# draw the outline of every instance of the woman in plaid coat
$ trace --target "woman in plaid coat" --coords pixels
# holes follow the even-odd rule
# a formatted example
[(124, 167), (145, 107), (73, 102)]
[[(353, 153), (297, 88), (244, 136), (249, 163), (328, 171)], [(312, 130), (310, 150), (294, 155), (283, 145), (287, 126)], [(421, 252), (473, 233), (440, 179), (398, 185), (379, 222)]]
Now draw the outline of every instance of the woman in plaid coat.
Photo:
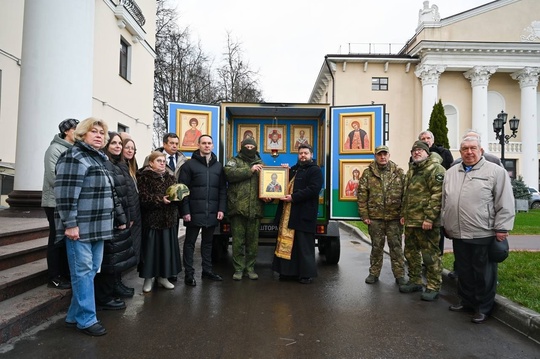
[[(113, 239), (115, 204), (113, 198), (113, 180), (105, 167), (106, 156), (101, 150), (106, 143), (108, 127), (104, 121), (94, 118), (88, 118), (80, 123), (75, 130), (76, 143), (59, 158), (56, 169), (57, 174), (54, 187), (57, 208), (55, 214), (57, 241), (65, 240), (72, 281), (72, 300), (65, 320), (67, 326), (76, 327), (87, 335), (98, 336), (106, 334), (106, 330), (97, 319), (94, 295), (94, 276), (102, 264), (104, 241)], [(124, 226), (118, 224), (118, 228), (126, 227)]]

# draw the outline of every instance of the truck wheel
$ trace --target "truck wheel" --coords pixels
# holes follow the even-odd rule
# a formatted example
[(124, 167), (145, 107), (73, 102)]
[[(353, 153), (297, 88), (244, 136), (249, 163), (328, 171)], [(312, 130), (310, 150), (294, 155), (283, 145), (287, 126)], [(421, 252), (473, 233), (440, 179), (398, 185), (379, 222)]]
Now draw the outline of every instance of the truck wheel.
[(213, 238), (212, 251), (212, 262), (219, 262), (224, 259), (227, 255), (228, 252), (229, 238), (228, 236), (220, 235), (218, 236), (214, 236)]
[(329, 237), (326, 241), (324, 248), (325, 252), (326, 262), (328, 264), (336, 264), (339, 262), (340, 256), (340, 238), (338, 237)]

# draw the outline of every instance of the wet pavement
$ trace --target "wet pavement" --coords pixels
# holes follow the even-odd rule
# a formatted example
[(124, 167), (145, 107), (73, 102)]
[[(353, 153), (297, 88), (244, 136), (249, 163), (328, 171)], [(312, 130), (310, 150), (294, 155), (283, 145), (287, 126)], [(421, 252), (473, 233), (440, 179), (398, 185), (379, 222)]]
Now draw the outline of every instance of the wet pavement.
[(215, 265), (215, 271), (225, 277), (223, 283), (200, 279), (200, 255), (196, 251), (197, 287), (186, 287), (181, 280), (174, 290), (156, 289), (148, 294), (142, 294), (142, 281), (134, 270), (125, 275), (125, 283), (136, 288), (135, 298), (126, 300), (128, 306), (126, 310), (98, 312), (98, 317), (109, 332), (106, 336), (96, 338), (87, 336), (74, 329), (64, 327), (62, 314), (12, 344), (0, 347), (1, 358), (233, 358), (540, 358), (540, 344), (536, 343), (494, 319), (480, 325), (471, 323), (469, 314), (449, 312), (448, 306), (457, 300), (452, 286), (444, 285), (439, 300), (432, 303), (421, 301), (419, 293), (400, 294), (390, 271), (390, 259), (386, 256), (379, 283), (372, 285), (365, 284), (364, 279), (368, 273), (370, 247), (356, 236), (342, 231), (341, 244), (341, 260), (337, 266), (326, 266), (318, 256), (319, 277), (310, 285), (303, 285), (296, 282), (280, 282), (271, 269), (272, 247), (260, 247), (257, 269), (260, 279), (254, 282), (246, 278), (239, 282), (232, 280), (233, 269), (229, 256), (225, 262)]

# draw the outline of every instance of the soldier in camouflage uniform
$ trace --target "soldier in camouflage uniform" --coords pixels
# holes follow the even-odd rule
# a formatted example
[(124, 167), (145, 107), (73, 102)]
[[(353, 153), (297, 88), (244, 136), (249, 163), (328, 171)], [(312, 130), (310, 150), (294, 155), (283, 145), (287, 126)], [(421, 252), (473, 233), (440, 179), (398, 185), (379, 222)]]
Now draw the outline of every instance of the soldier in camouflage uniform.
[(439, 247), (441, 202), (442, 198), (442, 187), (445, 171), (444, 167), (436, 160), (431, 157), (428, 145), (421, 141), (415, 141), (411, 153), (413, 159), (406, 177), (402, 208), (402, 217), (401, 221), (405, 226), (405, 257), (408, 263), (409, 271), (409, 282), (399, 287), (400, 292), (409, 293), (423, 290), (423, 284), (421, 275), (423, 262), (427, 268), (426, 276), (427, 282), (426, 289), (421, 296), (421, 300), (432, 301), (438, 298), (442, 280), (442, 270), (441, 255)]
[(404, 275), (404, 258), (402, 248), (402, 226), (400, 222), (401, 207), (405, 175), (403, 170), (390, 160), (390, 154), (387, 146), (378, 146), (375, 150), (375, 159), (363, 173), (359, 182), (357, 199), (359, 215), (368, 228), (372, 243), (369, 274), (365, 281), (369, 285), (377, 282), (382, 268), (385, 239), (387, 237), (390, 253), (392, 270), (397, 284), (407, 284)]
[(259, 184), (259, 173), (264, 165), (257, 151), (257, 145), (253, 138), (249, 137), (242, 141), (240, 151), (237, 156), (229, 160), (224, 168), (228, 183), (227, 197), (228, 201), (228, 213), (231, 223), (232, 239), (233, 261), (235, 272), (233, 276), (233, 280), (241, 280), (245, 272), (252, 281), (259, 278), (254, 270), (258, 249), (258, 244), (260, 220), (263, 214), (263, 201), (258, 198)]

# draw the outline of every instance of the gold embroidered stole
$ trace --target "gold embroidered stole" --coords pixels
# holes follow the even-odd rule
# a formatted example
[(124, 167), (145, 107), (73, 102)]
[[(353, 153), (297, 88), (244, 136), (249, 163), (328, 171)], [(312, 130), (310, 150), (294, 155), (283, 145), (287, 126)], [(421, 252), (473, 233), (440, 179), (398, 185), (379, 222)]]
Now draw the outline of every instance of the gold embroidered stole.
[[(288, 224), (290, 216), (291, 210), (292, 202), (285, 202), (283, 206), (282, 216), (280, 220), (276, 247), (275, 252), (276, 256), (283, 259), (290, 260), (292, 252), (294, 236), (295, 230), (288, 228)], [(287, 194), (292, 194), (294, 183), (294, 176), (293, 179), (289, 182), (287, 190)]]

